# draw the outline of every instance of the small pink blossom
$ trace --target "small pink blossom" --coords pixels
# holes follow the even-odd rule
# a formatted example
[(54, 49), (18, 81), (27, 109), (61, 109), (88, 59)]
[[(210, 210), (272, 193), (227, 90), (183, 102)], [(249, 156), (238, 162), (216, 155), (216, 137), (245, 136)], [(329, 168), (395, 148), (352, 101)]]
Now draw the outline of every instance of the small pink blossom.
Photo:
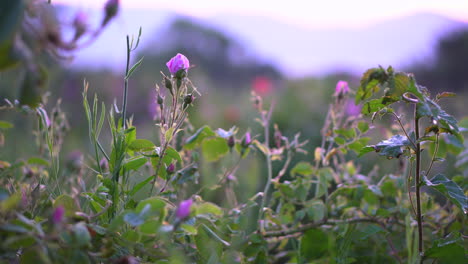
[(191, 207), (193, 202), (192, 199), (187, 199), (189, 200), (185, 200), (180, 203), (179, 206), (176, 211), (176, 217), (177, 219), (182, 220), (188, 217), (190, 214)]
[(188, 70), (190, 66), (189, 61), (185, 55), (179, 53), (178, 54), (169, 60), (166, 64), (171, 74), (174, 75), (181, 70)]
[(64, 207), (61, 205), (56, 208), (55, 209), (52, 214), (52, 220), (53, 224), (57, 225), (58, 224), (62, 223), (63, 219), (64, 219), (65, 211)]
[(350, 90), (348, 83), (345, 81), (340, 80), (336, 85), (335, 94), (335, 96), (346, 94), (347, 94)]

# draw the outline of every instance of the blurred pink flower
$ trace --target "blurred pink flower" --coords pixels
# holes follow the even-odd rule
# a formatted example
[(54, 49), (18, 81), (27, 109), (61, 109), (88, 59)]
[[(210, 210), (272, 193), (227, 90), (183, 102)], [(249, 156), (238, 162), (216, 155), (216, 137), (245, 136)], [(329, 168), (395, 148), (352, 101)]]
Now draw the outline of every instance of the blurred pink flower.
[(252, 142), (250, 132), (246, 132), (245, 137), (244, 135), (244, 139), (242, 143), (243, 147), (248, 147), (251, 143)]
[(166, 168), (166, 170), (167, 174), (172, 175), (175, 171), (175, 167), (174, 163), (170, 163)]
[(261, 95), (265, 95), (269, 94), (272, 90), (272, 81), (267, 77), (261, 76), (257, 76), (252, 82), (252, 88), (257, 94)]
[(62, 223), (63, 219), (64, 219), (65, 211), (64, 207), (61, 205), (56, 208), (55, 209), (52, 214), (52, 220), (53, 224), (57, 225), (58, 224)]
[(333, 95), (337, 96), (341, 94), (347, 94), (350, 90), (348, 83), (345, 81), (339, 80), (336, 85), (335, 94)]
[(174, 75), (179, 71), (182, 70), (188, 70), (190, 65), (188, 60), (187, 57), (182, 54), (178, 53), (178, 54), (169, 60), (166, 64), (171, 74)]
[(190, 214), (191, 207), (193, 202), (192, 199), (187, 199), (189, 200), (185, 200), (180, 203), (179, 206), (176, 211), (176, 217), (177, 219), (182, 220), (188, 217)]
[(361, 108), (363, 108), (359, 105), (355, 105), (354, 101), (352, 100), (348, 100), (348, 102), (346, 104), (346, 108), (345, 110), (347, 115), (350, 116), (356, 116), (360, 114), (361, 112)]

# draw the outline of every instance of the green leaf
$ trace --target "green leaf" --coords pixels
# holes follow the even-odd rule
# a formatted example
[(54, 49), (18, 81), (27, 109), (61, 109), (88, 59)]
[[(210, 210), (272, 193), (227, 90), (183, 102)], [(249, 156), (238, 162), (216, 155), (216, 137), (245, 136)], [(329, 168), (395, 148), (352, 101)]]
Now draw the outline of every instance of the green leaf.
[(15, 126), (11, 123), (6, 121), (0, 120), (0, 129), (9, 129), (14, 127)]
[(177, 151), (171, 147), (167, 147), (166, 151), (165, 152), (165, 157), (171, 158), (171, 159), (175, 160), (181, 164), (182, 164), (182, 160), (180, 155), (178, 151)]
[(153, 176), (149, 176), (149, 177), (137, 184), (133, 187), (129, 194), (131, 195), (129, 196), (133, 196), (134, 195), (141, 189), (150, 182), (151, 182), (151, 180), (155, 177)]
[(360, 225), (361, 228), (355, 230), (353, 236), (357, 237), (360, 240), (365, 240), (369, 238), (371, 236), (378, 233), (385, 232), (385, 229), (377, 225), (373, 224), (367, 224), (365, 225)]
[(130, 78), (130, 77), (133, 73), (141, 64), (143, 60), (143, 56), (141, 59), (134, 64), (128, 72), (128, 73), (125, 77), (126, 80)]
[(45, 166), (49, 166), (49, 162), (47, 160), (37, 157), (31, 157), (33, 158), (29, 158), (27, 162), (29, 164), (40, 165)]
[(453, 134), (455, 134), (459, 132), (457, 121), (454, 117), (445, 112), (437, 103), (432, 100), (428, 98), (424, 98), (424, 100), (419, 100), (416, 106), (417, 117), (419, 118), (424, 117), (428, 117), (440, 128)]
[(91, 236), (84, 222), (80, 222), (76, 224), (75, 224), (72, 229), (74, 236), (76, 245), (80, 247), (83, 246), (85, 246), (89, 244), (91, 240)]
[(157, 234), (160, 226), (161, 226), (161, 222), (158, 220), (149, 220), (139, 226), (140, 231), (145, 234)]
[(209, 202), (203, 202), (203, 203), (196, 206), (195, 213), (197, 215), (207, 214), (211, 214), (217, 216), (222, 216), (223, 214), (223, 212), (221, 208), (214, 204)]
[(322, 200), (314, 200), (307, 204), (307, 214), (314, 222), (318, 222), (322, 220), (325, 216), (326, 210), (326, 208)]
[[(399, 135), (395, 135), (389, 139), (382, 141), (375, 145), (371, 146), (370, 147), (371, 147), (382, 156), (386, 156), (388, 158), (398, 158), (402, 155), (403, 151), (402, 148), (405, 147), (413, 147), (412, 143), (410, 142), (406, 136)], [(368, 145), (368, 147), (367, 147), (361, 151), (361, 153), (365, 152), (369, 152)]]
[(310, 261), (318, 259), (324, 256), (328, 253), (328, 241), (329, 237), (326, 233), (319, 229), (311, 229), (307, 231), (301, 239), (300, 248), (301, 257), (302, 255), (306, 260)]
[(208, 232), (204, 225), (200, 225), (198, 228), (197, 234), (195, 237), (195, 244), (197, 248), (197, 253), (202, 261), (201, 263), (206, 263), (210, 259), (214, 258), (218, 258), (222, 255), (222, 250), (223, 244), (216, 242)]
[(152, 142), (146, 139), (136, 139), (132, 141), (128, 147), (130, 150), (135, 151), (146, 151), (153, 150), (155, 146)]
[(210, 162), (215, 161), (219, 159), (230, 151), (227, 143), (225, 139), (217, 137), (214, 138), (211, 138), (203, 140), (201, 148), (202, 148), (202, 153), (206, 160)]
[(367, 132), (369, 129), (369, 124), (365, 121), (360, 121), (357, 126), (360, 132), (363, 133)]
[(139, 156), (133, 157), (129, 159), (127, 159), (124, 163), (124, 168), (127, 170), (137, 170), (147, 162), (147, 158), (141, 155)]
[(147, 217), (152, 217), (156, 216), (161, 217), (165, 216), (166, 208), (165, 209), (166, 203), (167, 202), (160, 198), (156, 197), (152, 197), (146, 199), (139, 202), (135, 210), (138, 213), (143, 214)]
[(306, 162), (299, 162), (292, 168), (290, 173), (294, 176), (294, 175), (299, 174), (305, 176), (311, 175), (314, 171), (314, 169), (312, 165), (310, 163)]
[(189, 149), (193, 149), (196, 147), (207, 137), (215, 136), (215, 132), (212, 131), (210, 127), (205, 125), (206, 126), (204, 126), (197, 130), (197, 132), (191, 136), (186, 140), (186, 145), (185, 143), (184, 148)]
[(438, 174), (429, 180), (424, 176), (424, 182), (426, 185), (435, 189), (443, 194), (455, 204), (466, 214), (468, 213), (468, 203), (467, 198), (464, 193), (461, 187), (441, 174)]
[(388, 77), (385, 71), (386, 70), (381, 67), (377, 68), (373, 68), (366, 71), (361, 79), (361, 84), (356, 94), (356, 99), (355, 103), (357, 104), (369, 98), (380, 89), (378, 85), (386, 81)]
[(447, 238), (436, 241), (432, 247), (428, 249), (425, 253), (425, 257), (429, 258), (433, 258), (438, 259), (440, 263), (455, 264), (464, 263), (466, 262), (465, 251), (463, 244), (463, 240), (459, 238), (453, 238), (450, 234)]
[(142, 225), (145, 221), (144, 215), (138, 214), (133, 212), (129, 212), (125, 214), (124, 213), (123, 219), (126, 223), (127, 222), (130, 226), (135, 227)]

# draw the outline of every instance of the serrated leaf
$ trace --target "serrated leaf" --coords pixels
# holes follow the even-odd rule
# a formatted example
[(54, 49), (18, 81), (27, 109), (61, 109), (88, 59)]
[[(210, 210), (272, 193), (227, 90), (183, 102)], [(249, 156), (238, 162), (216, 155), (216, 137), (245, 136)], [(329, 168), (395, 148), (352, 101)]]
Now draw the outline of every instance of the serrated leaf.
[(425, 98), (424, 100), (419, 100), (416, 106), (416, 113), (418, 118), (424, 117), (428, 117), (432, 119), (433, 123), (439, 127), (453, 134), (455, 134), (459, 132), (457, 121), (454, 117), (445, 112), (438, 104), (429, 98)]
[(424, 176), (424, 182), (426, 185), (435, 189), (443, 194), (455, 204), (466, 214), (468, 213), (468, 203), (467, 198), (464, 193), (461, 187), (441, 174), (438, 174), (429, 180)]
[(405, 147), (413, 147), (412, 143), (408, 139), (406, 136), (399, 135), (395, 135), (389, 139), (382, 141), (377, 144), (372, 146), (368, 146), (363, 149), (360, 154), (369, 152), (369, 147), (374, 148), (372, 149), (379, 153), (379, 155), (388, 157), (389, 158), (398, 158), (402, 155), (403, 151), (402, 148)]

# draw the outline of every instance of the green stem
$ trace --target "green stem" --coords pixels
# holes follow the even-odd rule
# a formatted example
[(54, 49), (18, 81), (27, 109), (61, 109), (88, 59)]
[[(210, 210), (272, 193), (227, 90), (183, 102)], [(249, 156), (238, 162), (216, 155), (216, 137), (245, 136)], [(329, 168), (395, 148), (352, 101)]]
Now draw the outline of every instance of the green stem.
[[(267, 172), (268, 176), (263, 193), (263, 195), (261, 205), (259, 209), (259, 214), (258, 218), (259, 220), (263, 220), (263, 210), (268, 199), (268, 194), (270, 187), (272, 179), (272, 164), (270, 151), (269, 146), (269, 121), (273, 107), (273, 102), (270, 108), (270, 110), (266, 117), (263, 118), (263, 122), (265, 139), (265, 146), (268, 150), (268, 153), (266, 154)], [(263, 229), (263, 225), (260, 225), (260, 229)]]
[(126, 76), (124, 82), (124, 88), (122, 114), (122, 126), (125, 130), (126, 124), (126, 111), (127, 105), (128, 85), (128, 80), (127, 76), (129, 72), (130, 56), (131, 50), (129, 41), (129, 37), (127, 34), (126, 38), (127, 44), (127, 52), (126, 71)]
[(420, 180), (421, 160), (421, 146), (419, 141), (418, 143), (419, 137), (419, 119), (417, 115), (417, 106), (415, 105), (414, 121), (416, 146), (416, 164), (415, 177), (416, 199), (417, 211), (418, 237), (418, 250), (421, 257), (423, 253), (423, 228), (421, 208), (421, 201), (420, 186), (421, 178)]

